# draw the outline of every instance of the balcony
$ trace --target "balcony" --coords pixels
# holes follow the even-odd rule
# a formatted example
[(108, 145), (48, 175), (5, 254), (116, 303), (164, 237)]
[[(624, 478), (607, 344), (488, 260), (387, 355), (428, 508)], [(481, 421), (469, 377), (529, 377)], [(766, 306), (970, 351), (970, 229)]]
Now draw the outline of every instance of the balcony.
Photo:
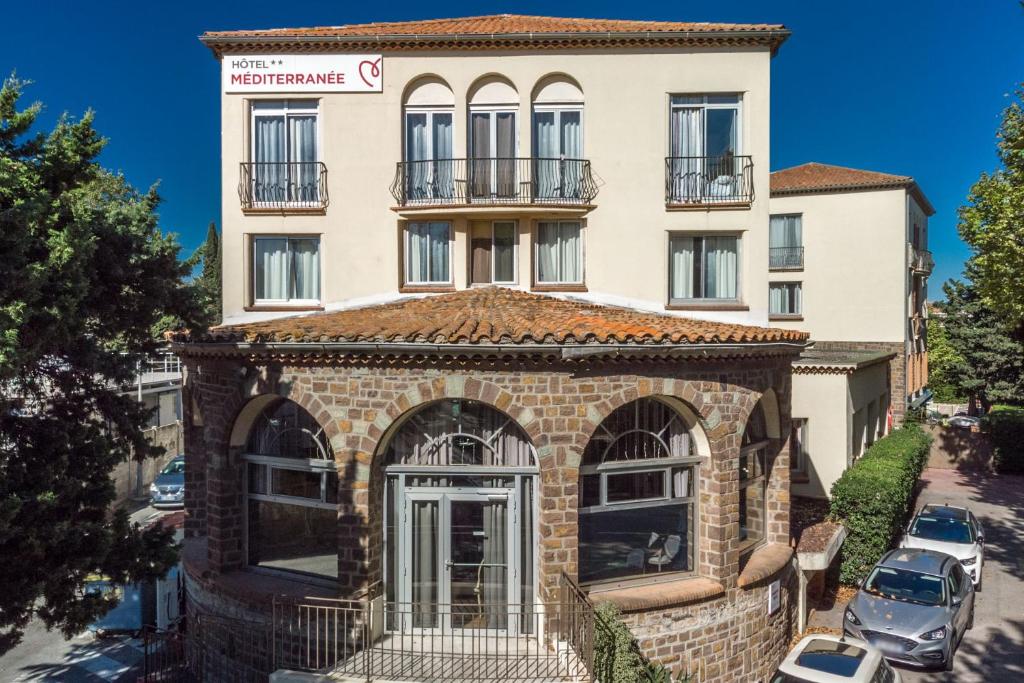
[(670, 208), (708, 208), (747, 207), (754, 199), (753, 165), (751, 156), (729, 156), (706, 156), (666, 157), (666, 205)]
[(915, 274), (927, 276), (930, 275), (934, 268), (934, 260), (930, 251), (925, 249), (919, 249), (913, 246), (913, 244), (908, 244), (908, 259), (910, 264), (910, 268)]
[(478, 159), (446, 159), (399, 162), (390, 190), (399, 207), (410, 209), (427, 209), (439, 207), (511, 207), (536, 206), (548, 209), (560, 207), (581, 210), (590, 209), (598, 191), (589, 160), (557, 158), (482, 158)]
[(770, 270), (798, 270), (803, 268), (804, 264), (804, 249), (801, 245), (800, 247), (770, 247), (769, 252), (769, 264)]
[(243, 211), (257, 213), (263, 212), (278, 213), (322, 213), (328, 205), (327, 174), (326, 164), (320, 162), (241, 162), (238, 192)]

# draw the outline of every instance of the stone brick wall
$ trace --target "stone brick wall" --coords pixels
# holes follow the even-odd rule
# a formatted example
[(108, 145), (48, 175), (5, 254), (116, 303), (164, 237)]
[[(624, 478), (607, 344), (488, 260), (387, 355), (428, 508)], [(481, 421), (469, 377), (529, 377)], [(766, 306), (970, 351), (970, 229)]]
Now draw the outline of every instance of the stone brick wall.
[(898, 427), (903, 423), (906, 411), (906, 400), (910, 390), (908, 383), (908, 356), (904, 342), (856, 342), (834, 341), (815, 341), (815, 349), (830, 351), (877, 351), (897, 354), (889, 363), (890, 406), (894, 417), (894, 425)]
[[(539, 463), (537, 535), (540, 597), (546, 601), (555, 599), (560, 572), (578, 575), (578, 469), (583, 450), (601, 421), (619, 406), (644, 396), (671, 396), (683, 402), (696, 414), (708, 445), (700, 466), (697, 574), (720, 582), (728, 592), (717, 611), (734, 615), (718, 624), (738, 650), (757, 648), (770, 636), (788, 642), (793, 624), (776, 620), (757, 629), (743, 625), (767, 609), (764, 589), (736, 589), (739, 566), (739, 456), (741, 437), (748, 417), (762, 396), (770, 391), (776, 397), (780, 438), (771, 441), (767, 502), (767, 542), (789, 542), (789, 482), (788, 447), (791, 380), (789, 356), (682, 361), (557, 362), (545, 360), (358, 363), (334, 359), (311, 358), (300, 361), (186, 357), (186, 422), (188, 536), (206, 536), (208, 575), (238, 577), (243, 566), (241, 446), (253, 416), (245, 408), (253, 398), (269, 395), (286, 397), (299, 403), (322, 424), (333, 448), (339, 472), (338, 595), (346, 598), (381, 578), (383, 559), (383, 451), (387, 433), (406, 412), (442, 398), (465, 398), (489, 403), (516, 420), (534, 443)], [(708, 661), (726, 661), (735, 654), (717, 654)], [(679, 633), (695, 637), (692, 629), (679, 627)], [(740, 679), (709, 677), (706, 682)]]

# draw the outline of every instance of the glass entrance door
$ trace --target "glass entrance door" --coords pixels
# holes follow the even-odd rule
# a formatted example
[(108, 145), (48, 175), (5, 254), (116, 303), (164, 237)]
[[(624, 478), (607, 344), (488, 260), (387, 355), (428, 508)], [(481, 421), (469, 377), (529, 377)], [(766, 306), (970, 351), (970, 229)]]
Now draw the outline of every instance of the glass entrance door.
[(514, 560), (517, 550), (514, 544), (519, 538), (514, 488), (472, 492), (417, 492), (407, 494), (404, 535), (407, 540), (400, 554), (400, 601), (399, 612), (411, 615), (411, 620), (401, 619), (403, 626), (418, 629), (475, 629), (509, 630), (510, 626), (509, 611), (510, 595), (515, 595), (518, 577)]

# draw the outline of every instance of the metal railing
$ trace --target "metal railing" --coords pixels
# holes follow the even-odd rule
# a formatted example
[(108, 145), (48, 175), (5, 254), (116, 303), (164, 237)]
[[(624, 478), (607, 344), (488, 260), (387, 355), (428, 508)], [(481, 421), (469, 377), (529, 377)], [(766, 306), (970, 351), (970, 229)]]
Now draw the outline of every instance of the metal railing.
[(910, 250), (911, 254), (911, 268), (915, 273), (927, 275), (933, 271), (934, 267), (934, 259), (931, 252), (925, 249), (919, 249), (911, 246)]
[(168, 352), (166, 353), (159, 353), (148, 357), (142, 369), (143, 373), (154, 373), (181, 374), (181, 361), (180, 357), (172, 353)]
[(789, 269), (802, 268), (804, 264), (804, 249), (801, 245), (800, 247), (770, 247), (769, 252), (769, 265), (770, 269)]
[(666, 203), (670, 205), (701, 205), (725, 203), (749, 203), (754, 199), (753, 165), (751, 156), (702, 156), (666, 157)]
[(271, 649), (271, 630), (269, 625), (194, 611), (190, 611), (184, 623), (184, 629), (163, 630), (147, 629), (144, 633), (144, 655), (142, 680), (146, 683), (204, 683), (208, 681), (219, 681), (231, 683), (266, 683), (272, 670)]
[(506, 604), (469, 603), (455, 604), (386, 602), (382, 594), (360, 600), (304, 599), (300, 601), (275, 599), (273, 625), (274, 668), (326, 673), (365, 680), (434, 680), (515, 681), (558, 680), (592, 681), (594, 612), (589, 602), (574, 584), (570, 588), (564, 582), (559, 602), (552, 604)]
[(558, 158), (479, 158), (475, 159), (445, 159), (399, 162), (390, 190), (399, 206), (480, 204), (485, 205), (527, 205), (531, 204), (588, 205), (595, 199), (598, 189), (591, 172), (590, 160)]
[(241, 162), (240, 167), (239, 197), (243, 209), (323, 209), (328, 206), (327, 173), (326, 165), (321, 162)]

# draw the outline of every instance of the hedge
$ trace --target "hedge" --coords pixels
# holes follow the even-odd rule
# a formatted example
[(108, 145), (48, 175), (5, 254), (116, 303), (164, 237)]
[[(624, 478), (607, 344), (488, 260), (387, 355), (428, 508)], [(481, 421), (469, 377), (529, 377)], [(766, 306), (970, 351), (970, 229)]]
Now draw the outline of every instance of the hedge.
[(689, 672), (681, 672), (674, 674), (664, 665), (650, 662), (640, 651), (637, 641), (626, 623), (622, 620), (620, 612), (614, 604), (605, 602), (598, 605), (595, 609), (594, 658), (596, 679), (602, 683), (693, 683), (695, 679)]
[(993, 464), (999, 473), (1024, 474), (1024, 408), (1005, 405), (995, 405), (983, 419), (983, 429), (988, 435), (993, 448)]
[(916, 484), (927, 460), (932, 438), (918, 425), (909, 423), (878, 441), (837, 480), (832, 487), (830, 512), (832, 517), (841, 521), (847, 529), (848, 534), (841, 550), (840, 582), (849, 585), (863, 579), (871, 568), (893, 544), (901, 532), (913, 503)]

